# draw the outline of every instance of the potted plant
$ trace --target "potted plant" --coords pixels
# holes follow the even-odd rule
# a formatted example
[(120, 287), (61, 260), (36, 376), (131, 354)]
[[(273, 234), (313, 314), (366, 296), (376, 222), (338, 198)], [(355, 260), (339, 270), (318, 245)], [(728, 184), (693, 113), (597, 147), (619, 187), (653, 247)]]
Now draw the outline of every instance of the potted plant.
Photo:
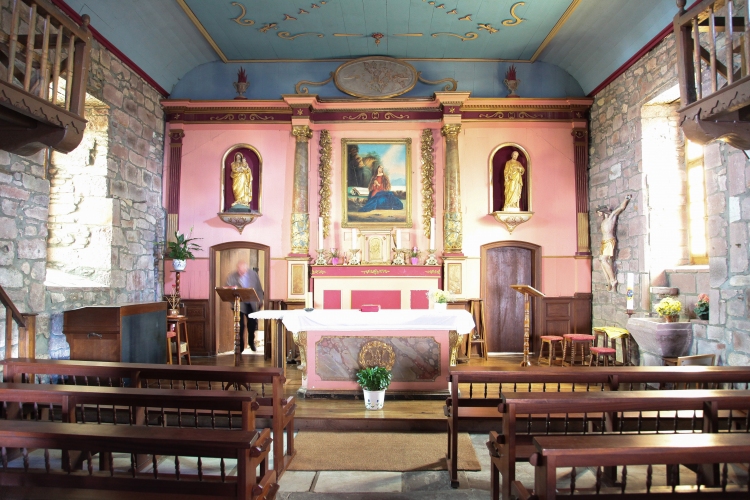
[(670, 323), (678, 321), (679, 316), (682, 306), (680, 301), (671, 297), (665, 297), (656, 305), (655, 310), (660, 316), (665, 318), (665, 322)]
[(175, 233), (175, 241), (169, 241), (166, 246), (165, 259), (173, 259), (173, 266), (175, 271), (184, 271), (186, 266), (186, 259), (195, 259), (193, 252), (202, 250), (200, 246), (193, 242), (202, 238), (192, 238), (193, 227), (192, 226), (187, 236), (177, 231)]
[(337, 248), (331, 248), (329, 252), (328, 252), (330, 256), (331, 261), (331, 265), (338, 265), (339, 261), (339, 252)]
[(419, 261), (419, 256), (421, 252), (419, 250), (416, 246), (411, 249), (410, 254), (410, 261), (412, 265), (418, 265)]
[(356, 374), (358, 384), (362, 387), (363, 391), (366, 409), (371, 410), (378, 410), (383, 408), (385, 391), (391, 382), (392, 376), (391, 371), (381, 366), (360, 369)]
[(694, 307), (694, 311), (697, 317), (702, 320), (709, 320), (709, 297), (705, 294), (700, 294), (698, 297), (698, 301)]
[(433, 309), (438, 310), (447, 310), (447, 302), (452, 301), (452, 297), (450, 292), (438, 289), (428, 292), (428, 298), (432, 299), (433, 303)]

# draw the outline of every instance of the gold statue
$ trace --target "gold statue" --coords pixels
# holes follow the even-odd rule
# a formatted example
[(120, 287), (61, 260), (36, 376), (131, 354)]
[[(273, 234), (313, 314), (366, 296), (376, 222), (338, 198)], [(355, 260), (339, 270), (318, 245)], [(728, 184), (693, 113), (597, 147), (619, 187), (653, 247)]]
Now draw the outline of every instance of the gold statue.
[(242, 205), (250, 208), (252, 200), (252, 185), (253, 177), (251, 169), (242, 153), (237, 152), (231, 165), (232, 170), (231, 175), (232, 181), (232, 188), (235, 200), (231, 207)]
[(511, 159), (506, 162), (504, 170), (505, 192), (505, 204), (502, 211), (520, 211), (519, 203), (522, 194), (524, 167), (517, 159), (519, 154), (518, 151), (512, 151)]

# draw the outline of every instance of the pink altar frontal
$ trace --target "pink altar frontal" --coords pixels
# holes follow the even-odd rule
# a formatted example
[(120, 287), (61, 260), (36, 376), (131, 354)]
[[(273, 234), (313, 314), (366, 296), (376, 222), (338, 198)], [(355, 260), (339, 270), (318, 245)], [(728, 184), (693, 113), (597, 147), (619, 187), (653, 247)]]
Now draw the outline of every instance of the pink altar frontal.
[(302, 363), (299, 368), (303, 371), (300, 393), (306, 396), (362, 393), (354, 375), (361, 368), (363, 359), (373, 355), (378, 356), (385, 352), (392, 363), (392, 382), (388, 390), (391, 395), (398, 394), (415, 396), (420, 393), (444, 395), (448, 390), (447, 378), (449, 365), (455, 364), (456, 347), (460, 342), (462, 334), (468, 334), (474, 327), (473, 319), (468, 312), (461, 310), (436, 311), (432, 310), (384, 310), (368, 313), (352, 310), (339, 310), (291, 311), (284, 315), (283, 322), (287, 329), (293, 332), (294, 338), (300, 349)]

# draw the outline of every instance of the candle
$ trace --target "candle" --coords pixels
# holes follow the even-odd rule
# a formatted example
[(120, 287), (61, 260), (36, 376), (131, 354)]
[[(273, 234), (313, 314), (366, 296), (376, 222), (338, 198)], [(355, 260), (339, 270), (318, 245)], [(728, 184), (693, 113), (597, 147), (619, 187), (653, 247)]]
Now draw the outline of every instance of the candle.
[(356, 228), (352, 228), (351, 236), (352, 240), (351, 248), (353, 249), (357, 249), (358, 247), (358, 241), (357, 230)]
[(401, 236), (401, 230), (396, 230), (396, 249), (400, 249), (402, 248), (401, 243), (402, 243)]
[(634, 273), (627, 273), (627, 292), (626, 290), (627, 298), (627, 302), (626, 309), (632, 311), (634, 308)]
[(324, 235), (323, 222), (323, 218), (319, 216), (318, 231), (318, 249), (323, 249), (324, 247)]
[(431, 250), (435, 250), (435, 219), (433, 216), (430, 221), (430, 236), (429, 249)]
[(308, 309), (313, 308), (313, 293), (308, 291), (305, 295), (305, 308)]

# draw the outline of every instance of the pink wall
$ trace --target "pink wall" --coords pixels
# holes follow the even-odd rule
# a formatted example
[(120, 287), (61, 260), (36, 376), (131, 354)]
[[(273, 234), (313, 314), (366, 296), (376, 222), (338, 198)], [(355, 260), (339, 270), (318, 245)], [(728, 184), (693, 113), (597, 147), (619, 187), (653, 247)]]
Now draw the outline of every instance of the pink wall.
[[(590, 260), (576, 259), (576, 219), (572, 123), (512, 122), (485, 123), (469, 122), (463, 124), (459, 140), (464, 234), (463, 252), (468, 258), (479, 259), (481, 244), (506, 240), (519, 240), (542, 245), (543, 292), (552, 296), (571, 295), (576, 292), (590, 292)], [(289, 124), (214, 123), (174, 125), (184, 130), (180, 200), (180, 231), (188, 231), (192, 225), (203, 249), (182, 276), (182, 295), (186, 298), (208, 298), (210, 291), (208, 268), (208, 248), (216, 244), (234, 241), (251, 241), (271, 247), (271, 290), (266, 293), (270, 299), (286, 298), (286, 257), (290, 251), (289, 241), (294, 153), (295, 142)], [(425, 249), (429, 242), (422, 232), (421, 156), (420, 147), (422, 129), (431, 128), (435, 139), (437, 231), (436, 240), (440, 249), (442, 240), (443, 170), (444, 147), (439, 122), (414, 123), (339, 123), (310, 125), (315, 134), (310, 142), (309, 209), (311, 224), (311, 250), (317, 249), (319, 130), (330, 130), (333, 145), (332, 212), (332, 232), (324, 247), (348, 248), (349, 242), (344, 243), (341, 227), (341, 140), (345, 138), (412, 138), (412, 227), (407, 245)], [(516, 228), (512, 235), (489, 214), (489, 173), (490, 155), (497, 146), (506, 142), (518, 143), (528, 151), (531, 162), (532, 210), (534, 214), (531, 221)], [(240, 235), (235, 228), (219, 221), (221, 158), (228, 149), (241, 142), (255, 146), (262, 158), (262, 215)], [(167, 292), (173, 274), (167, 272)], [(479, 282), (479, 276), (466, 277)]]

